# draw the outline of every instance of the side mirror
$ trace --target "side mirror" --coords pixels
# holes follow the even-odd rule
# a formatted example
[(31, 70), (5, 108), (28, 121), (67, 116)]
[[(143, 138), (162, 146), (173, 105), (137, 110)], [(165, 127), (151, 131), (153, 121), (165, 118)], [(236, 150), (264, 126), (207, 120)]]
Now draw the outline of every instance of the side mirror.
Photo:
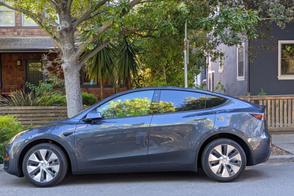
[(90, 111), (83, 120), (86, 122), (90, 122), (96, 120), (102, 119), (102, 116), (100, 112), (92, 111)]

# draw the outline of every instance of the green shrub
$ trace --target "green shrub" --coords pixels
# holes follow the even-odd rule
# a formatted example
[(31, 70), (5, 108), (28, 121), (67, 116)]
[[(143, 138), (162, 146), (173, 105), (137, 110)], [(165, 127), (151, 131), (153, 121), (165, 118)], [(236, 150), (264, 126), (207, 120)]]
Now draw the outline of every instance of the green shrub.
[(45, 96), (52, 93), (57, 93), (64, 94), (64, 84), (63, 80), (55, 76), (49, 76), (51, 77), (46, 80), (40, 81), (38, 84), (26, 83), (26, 87), (28, 87), (28, 89), (38, 97)]
[(58, 93), (53, 93), (55, 94), (51, 94), (46, 96), (42, 96), (39, 98), (38, 99), (38, 105), (41, 106), (65, 106), (66, 104), (66, 96)]
[(88, 93), (83, 92), (82, 94), (83, 104), (87, 106), (90, 106), (96, 103), (97, 101), (97, 97), (96, 99), (95, 95)]
[(8, 98), (7, 96), (7, 98), (0, 95), (0, 106), (7, 106), (5, 105), (12, 106), (31, 106), (38, 105), (37, 103), (38, 101), (36, 96), (32, 93), (26, 93), (22, 90), (17, 90), (13, 92), (12, 92)]
[(3, 160), (3, 154), (4, 150), (3, 145), (7, 143), (13, 136), (23, 130), (23, 128), (20, 122), (16, 120), (16, 118), (12, 116), (8, 116), (8, 115), (6, 116), (0, 116), (0, 162), (4, 161)]

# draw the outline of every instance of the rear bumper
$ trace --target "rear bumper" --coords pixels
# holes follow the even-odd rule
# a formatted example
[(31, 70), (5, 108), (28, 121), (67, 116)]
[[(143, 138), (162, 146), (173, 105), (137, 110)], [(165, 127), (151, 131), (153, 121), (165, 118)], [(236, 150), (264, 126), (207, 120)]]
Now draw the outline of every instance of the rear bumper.
[(271, 136), (267, 133), (265, 133), (262, 137), (258, 138), (252, 138), (248, 139), (248, 143), (249, 142), (252, 149), (251, 154), (251, 158), (252, 159), (248, 160), (248, 165), (254, 165), (265, 162), (268, 160), (271, 153)]

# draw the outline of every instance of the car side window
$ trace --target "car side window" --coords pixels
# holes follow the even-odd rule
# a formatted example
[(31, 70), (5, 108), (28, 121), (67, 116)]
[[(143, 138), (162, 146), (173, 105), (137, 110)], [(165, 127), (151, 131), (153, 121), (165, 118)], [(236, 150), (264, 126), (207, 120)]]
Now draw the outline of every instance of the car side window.
[(101, 113), (102, 117), (107, 119), (114, 118), (130, 117), (135, 116), (141, 116), (148, 115), (152, 113), (150, 108), (154, 92), (153, 90), (147, 90), (145, 91), (135, 92), (126, 94), (115, 98), (105, 103), (97, 108), (96, 111)]
[(206, 98), (206, 108), (210, 108), (218, 106), (224, 104), (227, 100), (224, 98), (215, 96), (207, 95)]
[(184, 111), (199, 110), (216, 106), (222, 104), (220, 103), (224, 103), (225, 99), (218, 97), (213, 96), (195, 92), (182, 91), (166, 90), (162, 90), (160, 96), (160, 101), (156, 103), (153, 103), (152, 106), (153, 113), (158, 113), (177, 112)]

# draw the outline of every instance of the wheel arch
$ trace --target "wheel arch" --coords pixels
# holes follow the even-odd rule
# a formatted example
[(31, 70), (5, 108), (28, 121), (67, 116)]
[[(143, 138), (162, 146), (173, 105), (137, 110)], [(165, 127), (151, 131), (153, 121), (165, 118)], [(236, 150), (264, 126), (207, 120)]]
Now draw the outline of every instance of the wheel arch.
[(71, 173), (76, 166), (76, 163), (74, 158), (71, 154), (67, 147), (66, 147), (56, 140), (51, 138), (40, 138), (26, 144), (21, 151), (18, 161), (18, 167), (20, 174), (20, 176), (24, 176), (23, 172), (22, 163), (25, 155), (33, 146), (44, 143), (54, 144), (63, 150), (64, 154), (65, 153), (67, 161), (68, 161), (68, 169)]
[(201, 159), (204, 149), (208, 144), (214, 140), (222, 138), (229, 139), (230, 139), (238, 143), (243, 149), (246, 155), (247, 163), (247, 165), (252, 165), (252, 156), (251, 149), (249, 145), (242, 137), (232, 133), (217, 133), (209, 136), (204, 140), (203, 141), (198, 149), (197, 153), (196, 154), (196, 167), (195, 169), (201, 168)]

